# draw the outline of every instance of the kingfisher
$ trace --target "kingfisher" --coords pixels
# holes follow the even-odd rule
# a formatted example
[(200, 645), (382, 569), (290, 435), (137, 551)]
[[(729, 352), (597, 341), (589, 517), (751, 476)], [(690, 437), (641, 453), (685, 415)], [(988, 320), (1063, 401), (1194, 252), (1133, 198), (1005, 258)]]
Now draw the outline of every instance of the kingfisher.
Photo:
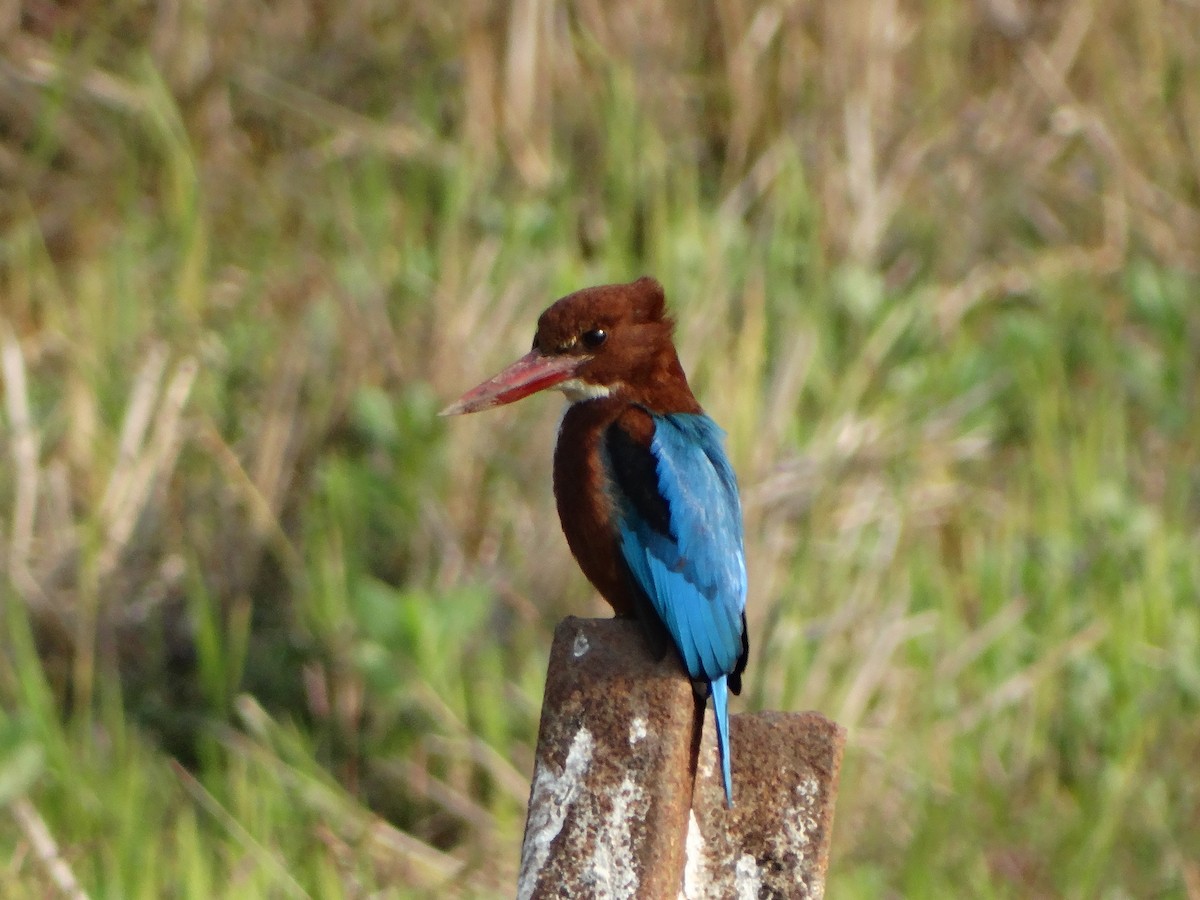
[(569, 403), (561, 422), (554, 454), (553, 488), (562, 529), (581, 570), (618, 615), (637, 618), (656, 659), (674, 646), (700, 700), (712, 697), (726, 805), (733, 806), (728, 719), (728, 692), (739, 693), (749, 649), (745, 617), (747, 587), (741, 506), (735, 474), (723, 449), (724, 431), (705, 413), (691, 391), (672, 340), (674, 323), (666, 310), (664, 290), (656, 279), (644, 277), (630, 283), (591, 287), (560, 298), (541, 314), (530, 352), (447, 407), (441, 415), (472, 413), (506, 404), (547, 389), (561, 390)]

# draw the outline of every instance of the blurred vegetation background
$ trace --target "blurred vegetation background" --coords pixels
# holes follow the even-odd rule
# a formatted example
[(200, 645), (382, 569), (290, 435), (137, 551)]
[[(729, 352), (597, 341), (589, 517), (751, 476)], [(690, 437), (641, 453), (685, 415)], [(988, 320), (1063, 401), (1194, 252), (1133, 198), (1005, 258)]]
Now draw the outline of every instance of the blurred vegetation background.
[(435, 411), (526, 348), (541, 308), (575, 288), (652, 273), (664, 282), (678, 318), (680, 351), (700, 400), (725, 428), (746, 501), (753, 651), (743, 709), (820, 709), (849, 729), (829, 886), (829, 897), (1200, 897), (1200, 8), (1194, 0), (978, 0), (974, 3), (523, 0), (452, 3), (88, 1), (0, 4), (0, 893), (7, 897), (504, 896), (512, 893), (551, 627), (564, 613), (604, 614), (560, 538), (548, 485), (556, 400), (447, 423)]

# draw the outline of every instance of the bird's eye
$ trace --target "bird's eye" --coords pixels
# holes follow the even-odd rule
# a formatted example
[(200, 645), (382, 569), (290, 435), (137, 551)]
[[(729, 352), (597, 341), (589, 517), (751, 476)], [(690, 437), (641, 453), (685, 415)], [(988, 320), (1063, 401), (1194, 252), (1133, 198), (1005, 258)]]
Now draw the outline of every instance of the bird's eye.
[(586, 348), (594, 350), (604, 343), (607, 337), (607, 333), (602, 329), (594, 329), (586, 332), (582, 335), (582, 341)]

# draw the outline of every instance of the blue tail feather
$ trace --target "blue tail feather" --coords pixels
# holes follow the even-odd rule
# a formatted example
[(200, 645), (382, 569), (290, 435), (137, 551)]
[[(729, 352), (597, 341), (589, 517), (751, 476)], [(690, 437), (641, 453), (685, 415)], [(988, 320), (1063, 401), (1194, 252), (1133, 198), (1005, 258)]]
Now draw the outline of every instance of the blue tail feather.
[(716, 725), (718, 749), (722, 771), (722, 776), (728, 809), (733, 807), (733, 799), (727, 705), (728, 696), (727, 685), (727, 677), (723, 675), (711, 682), (711, 689)]

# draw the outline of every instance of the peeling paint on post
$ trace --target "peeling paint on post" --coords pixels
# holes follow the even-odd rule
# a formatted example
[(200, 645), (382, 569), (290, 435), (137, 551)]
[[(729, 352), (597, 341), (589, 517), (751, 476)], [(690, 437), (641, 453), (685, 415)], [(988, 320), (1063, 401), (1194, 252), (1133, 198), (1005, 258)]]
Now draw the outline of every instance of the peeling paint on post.
[(685, 887), (680, 895), (685, 900), (772, 897), (817, 900), (823, 898), (838, 777), (845, 731), (818, 713), (763, 713), (735, 716), (730, 719), (735, 808), (728, 811), (715, 761), (715, 733), (710, 721), (706, 720), (688, 834)]
[(701, 900), (705, 898), (822, 897), (844, 731), (818, 714), (764, 713), (731, 717), (731, 736), (735, 808), (725, 809), (710, 714), (704, 716), (703, 734), (696, 758), (697, 708), (691, 686), (672, 653), (657, 664), (648, 657), (639, 626), (633, 621), (567, 618), (556, 629), (548, 673), (518, 887), (518, 898), (581, 897)]
[(518, 887), (518, 898), (585, 897), (676, 897), (682, 866), (692, 779), (690, 764), (696, 707), (690, 685), (672, 653), (658, 663), (650, 659), (636, 621), (567, 618), (556, 628), (545, 692)]

